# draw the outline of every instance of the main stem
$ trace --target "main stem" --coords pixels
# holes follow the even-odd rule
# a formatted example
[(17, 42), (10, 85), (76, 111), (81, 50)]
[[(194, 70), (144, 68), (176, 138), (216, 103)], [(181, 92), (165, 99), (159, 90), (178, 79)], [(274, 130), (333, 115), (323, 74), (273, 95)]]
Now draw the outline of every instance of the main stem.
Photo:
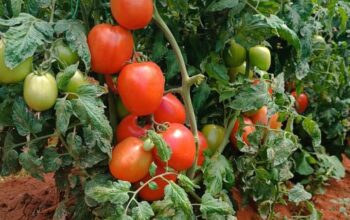
[[(179, 64), (182, 78), (182, 85), (180, 93), (182, 96), (187, 113), (191, 129), (195, 139), (196, 149), (196, 158), (194, 163), (188, 172), (188, 176), (192, 179), (195, 173), (198, 156), (198, 135), (196, 119), (192, 102), (190, 94), (190, 90), (195, 80), (196, 76), (194, 78), (190, 78), (187, 71), (186, 64), (179, 46), (174, 36), (169, 28), (160, 15), (157, 9), (156, 5), (153, 6), (155, 11), (153, 17), (156, 23), (163, 32), (173, 49), (176, 55), (177, 60)], [(202, 77), (201, 75), (198, 75), (198, 79)]]

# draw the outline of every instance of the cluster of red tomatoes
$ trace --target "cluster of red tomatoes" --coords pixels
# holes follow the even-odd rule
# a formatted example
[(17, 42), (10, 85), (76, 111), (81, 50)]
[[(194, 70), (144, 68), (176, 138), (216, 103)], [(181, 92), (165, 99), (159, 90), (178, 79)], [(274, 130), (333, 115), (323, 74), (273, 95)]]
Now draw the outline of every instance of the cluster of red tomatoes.
[[(109, 166), (111, 174), (117, 179), (131, 182), (138, 186), (151, 180), (158, 185), (155, 190), (144, 184), (138, 195), (143, 199), (149, 201), (160, 200), (164, 195), (164, 189), (169, 181), (176, 181), (177, 177), (176, 173), (190, 168), (195, 161), (196, 149), (194, 137), (190, 130), (184, 125), (186, 121), (186, 111), (184, 106), (174, 94), (164, 94), (165, 80), (161, 69), (155, 62), (138, 62), (132, 58), (134, 49), (133, 37), (130, 31), (143, 28), (151, 21), (153, 13), (153, 0), (143, 0), (130, 2), (126, 0), (111, 0), (111, 6), (112, 14), (120, 26), (113, 26), (109, 24), (100, 24), (95, 26), (88, 35), (88, 43), (91, 55), (92, 68), (95, 72), (106, 75), (106, 80), (111, 90), (120, 95), (119, 105), (125, 108), (124, 117), (116, 129), (116, 138), (118, 143), (114, 148)], [(152, 129), (152, 123), (161, 124), (167, 123), (167, 129), (159, 133), (171, 150), (170, 160), (165, 163), (158, 156), (157, 149), (146, 137), (147, 130)], [(208, 146), (204, 137), (200, 134), (199, 142), (200, 154), (198, 165), (202, 165), (204, 159), (202, 151)], [(142, 126), (138, 124), (140, 117), (153, 115), (153, 121), (149, 120)], [(153, 161), (157, 166), (155, 177), (150, 176), (149, 171)], [(113, 74), (118, 74), (116, 86), (111, 76)], [(172, 172), (167, 174), (167, 167), (172, 168)]]

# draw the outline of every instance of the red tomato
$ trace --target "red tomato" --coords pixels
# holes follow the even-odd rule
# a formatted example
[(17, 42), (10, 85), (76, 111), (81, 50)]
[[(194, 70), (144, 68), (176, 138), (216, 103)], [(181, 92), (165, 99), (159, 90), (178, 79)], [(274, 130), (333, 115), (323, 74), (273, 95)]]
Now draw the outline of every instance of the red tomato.
[[(254, 79), (253, 84), (254, 85), (256, 85), (260, 83), (260, 80), (258, 79)], [(273, 90), (272, 87), (270, 87), (269, 86), (268, 91), (271, 96), (273, 94)]]
[(296, 91), (294, 91), (291, 93), (292, 95), (296, 100), (296, 109), (299, 114), (302, 114), (307, 109), (308, 105), (308, 97), (305, 93), (301, 93), (298, 97)]
[[(196, 148), (195, 144), (194, 137), (190, 130), (181, 124), (175, 123), (171, 123), (169, 127), (166, 131), (161, 134), (166, 143), (170, 147), (172, 152), (170, 160), (168, 161), (168, 165), (172, 168), (178, 171), (182, 171), (187, 169), (191, 167), (195, 160)], [(154, 148), (153, 153), (156, 163), (163, 166), (166, 164), (160, 160), (157, 154), (157, 150), (158, 149)]]
[(138, 117), (134, 115), (128, 115), (120, 122), (116, 130), (116, 133), (117, 141), (120, 142), (129, 137), (141, 137), (145, 135), (147, 131), (151, 126), (150, 125), (146, 125), (143, 127), (141, 127), (138, 123)]
[[(248, 136), (255, 131), (255, 126), (254, 126), (252, 121), (248, 118), (244, 117), (243, 120), (243, 121), (245, 125), (243, 129), (243, 133), (242, 136), (243, 142), (247, 144), (247, 145), (251, 145), (250, 144), (248, 140)], [(236, 134), (239, 130), (240, 123), (239, 125), (239, 119), (237, 119), (233, 129), (231, 133), (230, 138), (231, 142), (235, 145), (233, 146), (237, 146)]]
[(152, 62), (144, 62), (142, 63), (133, 63), (126, 66), (122, 70), (118, 78), (118, 90), (123, 103), (128, 111), (133, 114), (139, 116), (147, 115), (151, 114), (157, 110), (161, 103), (164, 91), (165, 81), (162, 71), (158, 65)]
[[(141, 189), (138, 195), (144, 200), (149, 201), (154, 201), (163, 199), (164, 195), (164, 190), (165, 188), (168, 184), (169, 183), (160, 177), (153, 179), (153, 181), (158, 185), (157, 189), (153, 190), (148, 186), (148, 185)], [(177, 176), (178, 175), (172, 174), (168, 174), (163, 177), (170, 181), (176, 182)], [(157, 167), (156, 174), (156, 176), (160, 175), (165, 173), (167, 171), (165, 169), (161, 167)], [(140, 181), (144, 183), (145, 183), (151, 179), (152, 177), (149, 175), (147, 176)], [(139, 182), (138, 186), (141, 186)]]
[(153, 0), (111, 0), (111, 8), (113, 16), (118, 23), (122, 26), (130, 30), (134, 30), (143, 28), (149, 24), (152, 18), (153, 14)]
[(133, 37), (131, 33), (127, 30), (119, 26), (113, 26), (109, 24), (99, 24), (92, 29), (88, 35), (88, 43), (91, 55), (91, 60), (92, 70), (98, 73), (103, 74), (111, 74), (116, 73), (131, 59), (133, 52)]
[(177, 97), (170, 93), (163, 96), (161, 103), (159, 107), (154, 113), (154, 118), (156, 122), (161, 123), (169, 122), (170, 123), (177, 123), (184, 124), (186, 120), (186, 113), (184, 105), (183, 105)]
[(267, 116), (268, 110), (266, 106), (264, 106), (261, 108), (254, 114), (250, 117), (253, 123), (255, 124), (266, 125), (268, 124), (268, 120)]
[(112, 158), (109, 164), (109, 168), (112, 175), (116, 178), (120, 180), (132, 182), (136, 182), (140, 180), (146, 176), (149, 172), (149, 168), (153, 160), (153, 157), (151, 151), (145, 151), (143, 147), (144, 145), (143, 141), (138, 138), (133, 137), (129, 137), (117, 145), (113, 150), (112, 154)]
[(279, 115), (279, 113), (274, 113), (276, 114), (272, 115), (269, 121), (269, 127), (272, 129), (280, 129), (282, 127), (282, 123), (278, 121)]
[(204, 152), (208, 147), (208, 143), (206, 138), (203, 134), (202, 132), (198, 131), (199, 144), (198, 147), (199, 145), (198, 157), (197, 164), (198, 166), (202, 166), (204, 162), (205, 159)]
[(113, 93), (118, 94), (118, 90), (117, 87), (116, 82), (112, 75), (105, 75), (105, 80), (109, 89), (113, 92)]

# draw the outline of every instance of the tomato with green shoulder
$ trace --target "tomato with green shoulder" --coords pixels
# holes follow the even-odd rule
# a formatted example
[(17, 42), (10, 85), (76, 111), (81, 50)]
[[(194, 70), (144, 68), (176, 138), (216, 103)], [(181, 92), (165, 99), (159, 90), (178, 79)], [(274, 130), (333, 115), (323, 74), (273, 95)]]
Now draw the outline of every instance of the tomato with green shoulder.
[(246, 59), (246, 49), (241, 45), (235, 42), (235, 40), (231, 39), (233, 40), (230, 40), (228, 48), (224, 51), (224, 59), (227, 66), (232, 67), (237, 67), (243, 64), (243, 63)]
[(208, 124), (204, 126), (201, 131), (206, 139), (208, 143), (208, 150), (209, 150), (211, 154), (215, 153), (220, 146), (223, 140), (224, 140), (225, 132), (226, 129), (222, 126), (214, 124)]

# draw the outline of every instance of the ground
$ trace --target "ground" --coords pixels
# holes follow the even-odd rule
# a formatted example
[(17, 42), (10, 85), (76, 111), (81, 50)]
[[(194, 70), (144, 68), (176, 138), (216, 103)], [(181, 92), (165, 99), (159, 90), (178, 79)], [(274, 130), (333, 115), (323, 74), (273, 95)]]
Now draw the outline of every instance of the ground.
[[(0, 220), (38, 220), (51, 219), (55, 208), (58, 202), (58, 196), (52, 173), (45, 176), (44, 181), (43, 182), (30, 177), (21, 175), (14, 177), (3, 179), (0, 178)], [(324, 220), (350, 220), (350, 160), (344, 157), (343, 161), (348, 173), (345, 178), (339, 181), (334, 180), (330, 181), (328, 186), (324, 195), (319, 195), (314, 197), (313, 200), (318, 210), (322, 212)], [(255, 209), (253, 207), (249, 206), (244, 207), (240, 205), (240, 209), (237, 214), (239, 220), (255, 220), (259, 219)], [(275, 209), (282, 213), (282, 216), (290, 217), (291, 213), (287, 207), (280, 206)], [(233, 191), (236, 199), (239, 199), (237, 192)]]

